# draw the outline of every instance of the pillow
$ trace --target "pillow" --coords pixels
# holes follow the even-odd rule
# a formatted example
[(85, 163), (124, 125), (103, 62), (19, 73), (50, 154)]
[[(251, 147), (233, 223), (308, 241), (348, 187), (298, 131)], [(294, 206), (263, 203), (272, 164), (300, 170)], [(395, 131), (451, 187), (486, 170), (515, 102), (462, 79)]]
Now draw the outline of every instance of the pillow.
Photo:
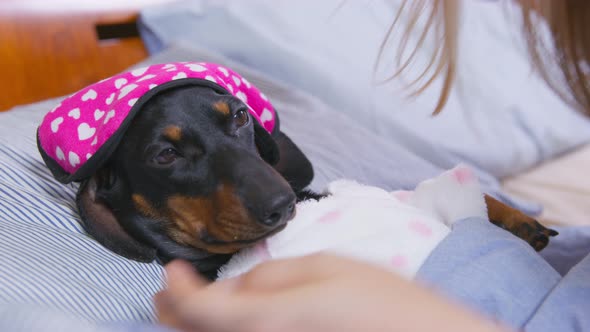
[(41, 160), (36, 146), (35, 131), (43, 115), (57, 104), (58, 99), (16, 108), (0, 115), (3, 130), (0, 136), (0, 262), (0, 308), (27, 307), (31, 310), (56, 310), (66, 313), (72, 318), (92, 322), (121, 321), (150, 321), (154, 319), (151, 297), (162, 287), (162, 268), (157, 263), (145, 264), (127, 260), (110, 252), (84, 233), (74, 203), (76, 185), (65, 186), (55, 181)]

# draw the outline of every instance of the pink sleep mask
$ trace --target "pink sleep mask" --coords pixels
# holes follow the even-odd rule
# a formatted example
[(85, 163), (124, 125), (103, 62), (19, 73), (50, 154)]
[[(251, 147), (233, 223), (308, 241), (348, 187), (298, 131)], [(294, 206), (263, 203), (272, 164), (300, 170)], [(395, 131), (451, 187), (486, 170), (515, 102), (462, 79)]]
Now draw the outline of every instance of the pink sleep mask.
[[(265, 95), (247, 80), (229, 68), (212, 63), (194, 62), (178, 62), (176, 63), (158, 64), (140, 68), (113, 76), (89, 86), (66, 98), (45, 116), (37, 132), (38, 147), (45, 162), (57, 180), (63, 183), (82, 180), (91, 176), (107, 160), (117, 147), (132, 120), (145, 103), (158, 93), (181, 86), (195, 85), (211, 87), (219, 93), (232, 95), (242, 100), (248, 107), (251, 115), (262, 130), (265, 144), (273, 146), (271, 135), (278, 132), (278, 119), (273, 107)], [(271, 162), (276, 161), (276, 156), (264, 158)], [(272, 152), (276, 147), (263, 147)]]

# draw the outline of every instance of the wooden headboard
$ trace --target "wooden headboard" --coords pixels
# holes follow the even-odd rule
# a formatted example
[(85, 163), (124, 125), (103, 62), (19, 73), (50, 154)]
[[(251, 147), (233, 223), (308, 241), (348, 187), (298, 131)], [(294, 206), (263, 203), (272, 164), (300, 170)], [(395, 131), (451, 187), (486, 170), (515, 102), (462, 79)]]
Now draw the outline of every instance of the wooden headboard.
[(14, 106), (72, 93), (87, 85), (114, 74), (147, 57), (147, 53), (140, 39), (136, 33), (134, 24), (139, 8), (170, 0), (99, 0), (0, 0), (0, 111)]

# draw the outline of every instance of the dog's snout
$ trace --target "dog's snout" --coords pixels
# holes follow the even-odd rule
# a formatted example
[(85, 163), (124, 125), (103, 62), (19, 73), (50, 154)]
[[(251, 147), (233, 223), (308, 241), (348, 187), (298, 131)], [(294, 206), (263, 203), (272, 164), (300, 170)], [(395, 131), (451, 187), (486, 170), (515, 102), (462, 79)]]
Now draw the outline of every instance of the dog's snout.
[(226, 178), (228, 182), (235, 184), (235, 190), (236, 194), (247, 209), (253, 222), (250, 226), (256, 232), (268, 234), (273, 230), (278, 230), (294, 217), (296, 196), (288, 182), (272, 167), (257, 155), (248, 152), (230, 145), (214, 152), (213, 165), (221, 178)]
[(263, 225), (270, 227), (276, 227), (284, 224), (292, 218), (294, 214), (295, 210), (295, 195), (291, 192), (283, 194), (274, 197), (269, 203), (265, 212), (260, 220)]

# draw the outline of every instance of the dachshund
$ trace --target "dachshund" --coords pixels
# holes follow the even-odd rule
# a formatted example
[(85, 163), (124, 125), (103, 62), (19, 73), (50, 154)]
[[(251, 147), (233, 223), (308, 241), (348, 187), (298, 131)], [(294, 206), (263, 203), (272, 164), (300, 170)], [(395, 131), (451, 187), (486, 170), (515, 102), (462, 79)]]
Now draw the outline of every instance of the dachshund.
[[(83, 224), (88, 233), (104, 246), (117, 254), (140, 262), (150, 262), (157, 258), (162, 264), (178, 257), (191, 262), (200, 273), (214, 280), (217, 268), (226, 263), (234, 253), (282, 230), (295, 213), (296, 202), (307, 199), (321, 199), (322, 195), (306, 190), (313, 177), (313, 169), (311, 163), (298, 147), (279, 129), (271, 136), (261, 134), (262, 128), (248, 111), (248, 107), (241, 99), (229, 94), (222, 94), (208, 86), (187, 85), (167, 90), (154, 95), (141, 108), (111, 155), (91, 176), (81, 181), (76, 200)], [(486, 195), (490, 221), (524, 240), (537, 250), (541, 250), (557, 232), (544, 227), (532, 218)]]
[[(210, 275), (235, 252), (281, 230), (294, 215), (297, 197), (321, 199), (320, 195), (303, 190), (312, 180), (313, 170), (310, 162), (296, 145), (282, 132), (276, 138), (281, 161), (273, 166), (261, 158), (254, 139), (255, 125), (242, 101), (232, 96), (220, 96), (208, 87), (184, 87), (156, 95), (138, 115), (108, 163), (80, 186), (77, 202), (86, 228), (98, 241), (116, 253), (138, 261), (152, 261), (157, 256), (163, 263), (178, 257), (192, 262), (201, 273)], [(486, 195), (491, 221), (529, 242), (537, 250), (541, 250), (555, 233), (524, 214)]]
[(282, 158), (273, 166), (262, 158), (255, 141), (257, 123), (249, 114), (245, 103), (232, 95), (221, 95), (208, 87), (190, 86), (166, 91), (152, 98), (137, 116), (108, 162), (89, 179), (82, 182), (77, 195), (77, 203), (86, 230), (108, 249), (128, 258), (145, 262), (158, 258), (164, 263), (176, 257), (191, 261), (202, 274), (210, 275), (235, 252), (283, 229), (295, 212), (296, 192), (305, 193), (302, 189), (310, 183), (313, 176), (311, 163), (291, 140), (281, 132), (273, 136)]

